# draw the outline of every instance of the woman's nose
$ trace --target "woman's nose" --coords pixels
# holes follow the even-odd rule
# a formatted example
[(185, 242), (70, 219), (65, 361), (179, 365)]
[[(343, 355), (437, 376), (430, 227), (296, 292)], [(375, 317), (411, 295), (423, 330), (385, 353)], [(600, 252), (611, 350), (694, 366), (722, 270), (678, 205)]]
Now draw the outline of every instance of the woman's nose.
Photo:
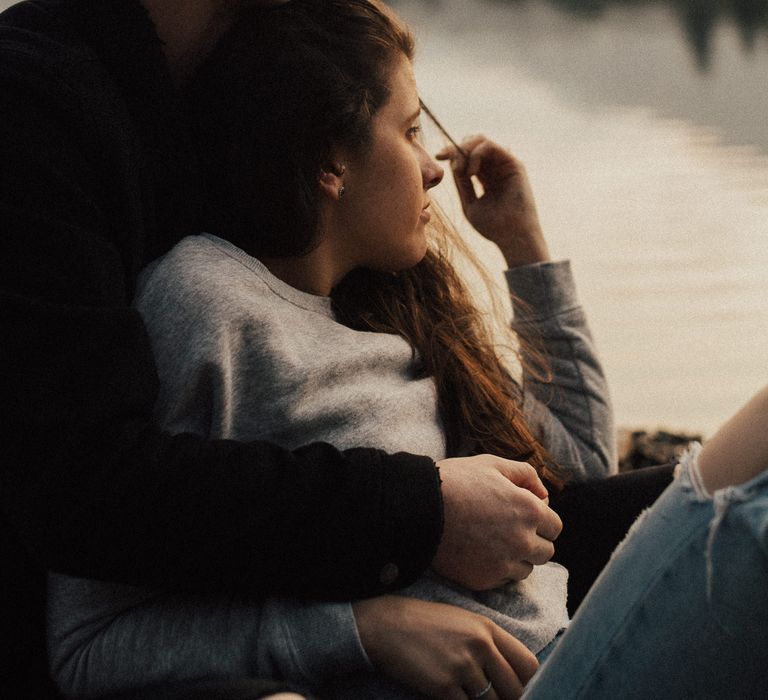
[(423, 168), (423, 178), (425, 190), (432, 188), (439, 184), (442, 180), (444, 176), (444, 169), (435, 159), (428, 155), (426, 155), (426, 162)]

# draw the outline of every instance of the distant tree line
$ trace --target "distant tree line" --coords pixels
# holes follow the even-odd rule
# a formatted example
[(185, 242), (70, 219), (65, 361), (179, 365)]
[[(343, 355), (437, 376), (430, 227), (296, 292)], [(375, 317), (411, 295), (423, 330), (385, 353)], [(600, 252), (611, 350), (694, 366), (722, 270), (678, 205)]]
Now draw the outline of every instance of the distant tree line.
[[(605, 10), (615, 6), (626, 6), (667, 5), (672, 6), (681, 23), (686, 37), (696, 57), (699, 66), (703, 71), (709, 68), (711, 60), (713, 34), (719, 22), (726, 20), (732, 22), (739, 30), (744, 49), (748, 51), (754, 50), (757, 38), (762, 34), (768, 36), (768, 0), (544, 0), (550, 4), (570, 13), (585, 18), (598, 18)], [(523, 4), (531, 0), (496, 0), (510, 4)]]

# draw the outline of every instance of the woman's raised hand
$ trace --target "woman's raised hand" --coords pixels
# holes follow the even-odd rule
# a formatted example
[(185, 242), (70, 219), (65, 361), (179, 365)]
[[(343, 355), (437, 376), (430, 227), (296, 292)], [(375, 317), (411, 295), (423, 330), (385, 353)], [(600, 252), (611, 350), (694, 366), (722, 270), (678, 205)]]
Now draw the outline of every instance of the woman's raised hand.
[(362, 644), (374, 666), (381, 672), (430, 697), (442, 700), (466, 700), (483, 692), (491, 682), (491, 689), (481, 696), (486, 700), (509, 700), (520, 697), (524, 686), (537, 670), (538, 663), (534, 655), (519, 641), (486, 618), (454, 606), (391, 595), (355, 602), (353, 607)]
[[(440, 160), (450, 160), (455, 181), (465, 215), (471, 224), (485, 237), (498, 245), (509, 267), (513, 267), (550, 260), (549, 252), (539, 221), (534, 199), (523, 164), (499, 145), (483, 136), (474, 136), (465, 140), (461, 145), (466, 157), (453, 146), (446, 147), (435, 156)], [(482, 192), (478, 194), (473, 178), (482, 186)]]

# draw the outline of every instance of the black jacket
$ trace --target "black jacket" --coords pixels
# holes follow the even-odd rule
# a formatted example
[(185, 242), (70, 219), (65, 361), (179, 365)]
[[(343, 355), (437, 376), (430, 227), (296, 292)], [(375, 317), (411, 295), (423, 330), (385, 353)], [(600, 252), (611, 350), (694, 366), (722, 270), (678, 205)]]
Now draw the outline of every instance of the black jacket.
[[(163, 434), (150, 421), (158, 381), (142, 321), (129, 305), (137, 271), (185, 234), (196, 232), (194, 160), (153, 27), (138, 0), (30, 0), (0, 14), (0, 380), (3, 414), (0, 423), (0, 537), (2, 614), (7, 637), (0, 652), (2, 683), (21, 682), (20, 669), (32, 668), (27, 692), (2, 697), (44, 697), (43, 627), (44, 569), (50, 568), (76, 575), (138, 583), (180, 585), (199, 590), (231, 588), (252, 595), (278, 591), (309, 597), (344, 598), (375, 594), (412, 581), (429, 563), (441, 535), (442, 509), (437, 470), (428, 458), (363, 449), (342, 452), (321, 443), (291, 452), (266, 443), (242, 444)], [(393, 562), (401, 574), (394, 583), (380, 581), (381, 570)]]

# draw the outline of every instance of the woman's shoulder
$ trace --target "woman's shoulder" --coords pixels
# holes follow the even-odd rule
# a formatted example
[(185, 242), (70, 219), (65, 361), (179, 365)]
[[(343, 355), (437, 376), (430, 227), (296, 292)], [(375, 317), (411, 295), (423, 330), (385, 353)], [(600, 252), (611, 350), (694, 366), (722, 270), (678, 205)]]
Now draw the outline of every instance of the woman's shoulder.
[(158, 291), (171, 298), (183, 298), (190, 301), (213, 296), (224, 290), (229, 297), (242, 285), (248, 285), (250, 294), (262, 288), (266, 290), (266, 285), (260, 282), (259, 277), (247, 263), (248, 259), (258, 262), (228, 242), (208, 234), (200, 234), (186, 237), (167, 253), (149, 264), (139, 276), (137, 298)]
[(178, 320), (191, 319), (199, 322), (208, 319), (230, 320), (241, 315), (247, 315), (252, 320), (256, 309), (269, 307), (270, 290), (258, 274), (246, 264), (248, 256), (227, 241), (203, 234), (185, 237), (170, 251), (147, 266), (139, 275), (134, 305), (146, 320), (159, 315), (165, 318), (172, 316)]
[(235, 325), (243, 334), (294, 325), (301, 326), (328, 323), (335, 324), (329, 298), (312, 296), (291, 287), (273, 275), (265, 265), (228, 241), (209, 234), (200, 234), (182, 239), (171, 251), (146, 267), (139, 276), (134, 305), (150, 327), (159, 322), (166, 330), (170, 321), (177, 329), (191, 325), (208, 329), (218, 328), (228, 334)]

